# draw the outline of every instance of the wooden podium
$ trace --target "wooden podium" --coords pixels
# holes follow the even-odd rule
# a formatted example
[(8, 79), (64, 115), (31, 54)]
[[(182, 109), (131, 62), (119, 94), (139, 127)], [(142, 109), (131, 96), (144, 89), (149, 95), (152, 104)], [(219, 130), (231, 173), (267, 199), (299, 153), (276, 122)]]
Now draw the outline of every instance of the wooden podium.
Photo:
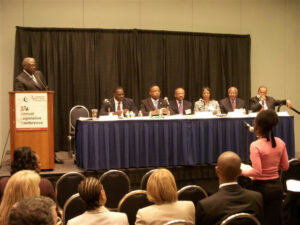
[(10, 127), (11, 155), (11, 159), (13, 159), (13, 152), (17, 147), (28, 146), (39, 155), (41, 164), (41, 169), (47, 170), (54, 169), (54, 128), (53, 103), (54, 91), (14, 91), (9, 93), (10, 115)]

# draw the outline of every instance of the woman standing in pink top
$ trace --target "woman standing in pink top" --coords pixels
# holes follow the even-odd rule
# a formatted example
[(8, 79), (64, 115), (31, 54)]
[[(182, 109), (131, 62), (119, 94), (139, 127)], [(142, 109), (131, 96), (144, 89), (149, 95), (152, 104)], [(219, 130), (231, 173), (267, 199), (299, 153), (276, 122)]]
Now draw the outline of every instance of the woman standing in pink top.
[(252, 164), (252, 169), (242, 170), (242, 175), (251, 177), (253, 181), (253, 189), (259, 192), (263, 195), (264, 205), (264, 225), (271, 225), (282, 224), (282, 204), (283, 192), (282, 185), (279, 179), (279, 169), (287, 170), (289, 166), (287, 152), (285, 144), (280, 138), (274, 137), (272, 129), (278, 124), (279, 119), (275, 111), (271, 110), (265, 110), (258, 114), (254, 122), (254, 129), (258, 139), (250, 144), (250, 157)]

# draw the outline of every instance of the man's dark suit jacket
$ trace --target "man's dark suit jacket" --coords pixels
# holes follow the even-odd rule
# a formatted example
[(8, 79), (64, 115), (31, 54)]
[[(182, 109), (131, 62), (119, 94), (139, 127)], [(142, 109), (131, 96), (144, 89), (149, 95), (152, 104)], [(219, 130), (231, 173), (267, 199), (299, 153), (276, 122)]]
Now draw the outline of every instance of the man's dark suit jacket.
[[(276, 100), (272, 97), (268, 96), (266, 96), (266, 103), (268, 107), (268, 109), (272, 109), (275, 110), (275, 107), (279, 105), (284, 105), (286, 104), (286, 100)], [(252, 112), (259, 112), (262, 107), (263, 106), (259, 103), (259, 99), (256, 95), (255, 97), (252, 97), (249, 102), (250, 102), (250, 110), (252, 110)]]
[[(231, 102), (229, 97), (225, 98), (219, 101), (220, 109), (221, 109), (221, 113), (226, 114), (224, 113), (232, 112), (233, 110)], [(244, 100), (240, 99), (241, 98), (236, 98), (236, 109), (245, 108), (245, 104)]]
[(43, 75), (40, 71), (36, 71), (34, 74), (38, 84), (37, 84), (24, 72), (21, 73), (16, 77), (14, 85), (14, 90), (17, 91), (28, 91), (26, 90), (33, 91), (43, 91), (48, 90), (48, 87), (46, 86), (46, 82)]
[[(141, 110), (143, 115), (146, 116), (148, 116), (150, 111), (154, 111), (155, 109), (154, 105), (151, 99), (152, 98), (149, 98), (145, 99), (141, 101), (140, 110)], [(167, 103), (162, 99), (160, 97), (158, 104), (158, 109), (162, 108), (166, 108), (167, 107)]]
[[(172, 115), (175, 114), (179, 114), (179, 110), (178, 105), (176, 99), (172, 100), (170, 100), (170, 111)], [(193, 114), (193, 107), (192, 103), (186, 100), (183, 100), (183, 113), (186, 114), (185, 110), (191, 109), (189, 110), (191, 110), (190, 114)]]
[[(128, 98), (124, 98), (123, 101), (123, 110), (126, 109), (130, 110), (128, 111), (133, 111), (136, 115), (138, 114), (138, 110), (134, 103), (132, 99)], [(100, 111), (100, 115), (108, 115), (108, 111), (109, 105), (103, 101), (101, 107)], [(114, 98), (108, 99), (109, 103), (110, 101), (111, 107), (110, 112), (115, 112), (115, 105)]]
[(262, 196), (260, 193), (242, 188), (237, 184), (233, 184), (235, 185), (230, 185), (220, 188), (218, 192), (206, 198), (199, 201), (197, 206), (196, 213), (196, 225), (213, 225), (218, 224), (223, 221), (227, 217), (235, 213), (244, 212), (254, 214), (256, 218), (260, 221), (262, 221), (263, 211), (263, 201)]

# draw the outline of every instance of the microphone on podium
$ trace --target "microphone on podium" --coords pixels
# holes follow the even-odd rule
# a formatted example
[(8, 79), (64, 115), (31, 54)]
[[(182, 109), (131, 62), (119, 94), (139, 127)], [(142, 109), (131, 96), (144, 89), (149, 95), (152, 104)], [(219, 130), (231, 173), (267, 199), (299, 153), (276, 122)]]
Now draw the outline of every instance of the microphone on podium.
[(249, 132), (254, 133), (254, 127), (249, 124), (250, 123), (244, 122), (244, 124), (248, 127), (249, 131)]

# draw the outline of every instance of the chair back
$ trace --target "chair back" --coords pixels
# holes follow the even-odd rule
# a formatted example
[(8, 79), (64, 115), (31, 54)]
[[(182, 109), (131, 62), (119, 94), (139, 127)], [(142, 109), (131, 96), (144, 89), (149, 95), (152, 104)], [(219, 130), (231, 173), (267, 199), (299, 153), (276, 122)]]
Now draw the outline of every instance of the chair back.
[(298, 158), (294, 158), (290, 160), (289, 161), (289, 169), (281, 172), (281, 181), (283, 185), (284, 189), (284, 192), (287, 192), (286, 183), (287, 180), (291, 179), (296, 180), (300, 180), (300, 159)]
[(76, 105), (70, 110), (69, 117), (69, 132), (70, 134), (74, 134), (76, 123), (77, 119), (80, 117), (89, 117), (89, 112), (87, 108), (85, 106), (81, 105)]
[(63, 215), (64, 221), (63, 219), (63, 224), (66, 225), (68, 221), (69, 220), (84, 213), (86, 210), (86, 206), (84, 202), (81, 198), (78, 192), (69, 198), (68, 199), (65, 204), (63, 210)]
[(82, 174), (77, 172), (70, 172), (63, 175), (57, 180), (56, 185), (56, 190), (57, 203), (60, 208), (63, 209), (65, 203), (69, 197), (78, 192), (78, 187), (79, 183), (86, 177)]
[(170, 221), (162, 225), (192, 225), (192, 223), (190, 223), (184, 220), (174, 220)]
[(135, 223), (137, 211), (140, 209), (153, 204), (147, 199), (147, 192), (144, 190), (134, 190), (136, 191), (132, 191), (124, 196), (121, 200), (118, 206), (118, 211), (121, 212), (126, 213), (128, 218), (129, 223), (130, 225), (134, 225)]
[(149, 171), (145, 174), (143, 176), (141, 180), (140, 187), (141, 190), (146, 190), (147, 186), (147, 183), (150, 176), (156, 169), (153, 169)]
[(117, 210), (118, 204), (120, 201), (124, 196), (126, 194), (131, 191), (131, 186), (129, 178), (123, 171), (117, 170), (110, 170), (101, 175), (100, 180), (101, 184), (102, 184), (106, 194), (107, 199), (106, 206), (108, 208), (111, 210)]
[(178, 191), (178, 200), (188, 200), (193, 202), (195, 206), (196, 208), (197, 206), (198, 201), (202, 199), (207, 197), (208, 195), (206, 191), (200, 186), (196, 185), (189, 185), (182, 188)]
[(221, 222), (220, 225), (261, 225), (261, 224), (257, 218), (251, 214), (247, 213), (236, 213), (238, 214), (234, 214), (228, 217)]

